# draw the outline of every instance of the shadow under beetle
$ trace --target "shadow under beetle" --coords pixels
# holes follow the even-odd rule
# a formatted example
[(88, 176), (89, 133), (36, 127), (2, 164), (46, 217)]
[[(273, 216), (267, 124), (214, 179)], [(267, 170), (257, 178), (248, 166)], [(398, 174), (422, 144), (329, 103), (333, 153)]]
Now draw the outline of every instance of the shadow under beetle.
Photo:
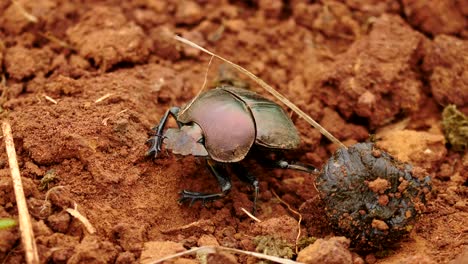
[[(148, 154), (156, 156), (162, 149), (163, 142), (175, 154), (200, 156), (206, 157), (208, 167), (217, 180), (221, 188), (221, 193), (203, 193), (184, 190), (181, 193), (180, 203), (189, 200), (191, 205), (197, 200), (201, 200), (203, 204), (207, 201), (211, 201), (225, 196), (231, 188), (231, 182), (223, 165), (229, 164), (240, 179), (251, 184), (254, 189), (253, 213), (256, 213), (256, 203), (259, 191), (258, 181), (255, 176), (249, 173), (240, 163), (254, 146), (259, 146), (263, 149), (278, 150), (288, 150), (297, 148), (300, 143), (299, 133), (291, 120), (279, 105), (255, 93), (244, 89), (224, 85), (201, 94), (183, 108), (173, 107), (166, 111), (159, 124), (152, 129), (157, 133), (148, 140), (151, 144)], [(284, 160), (274, 161), (274, 167), (299, 170), (310, 173), (318, 171), (312, 166), (297, 163), (291, 164)], [(170, 128), (163, 132), (169, 116), (175, 117), (178, 128)]]

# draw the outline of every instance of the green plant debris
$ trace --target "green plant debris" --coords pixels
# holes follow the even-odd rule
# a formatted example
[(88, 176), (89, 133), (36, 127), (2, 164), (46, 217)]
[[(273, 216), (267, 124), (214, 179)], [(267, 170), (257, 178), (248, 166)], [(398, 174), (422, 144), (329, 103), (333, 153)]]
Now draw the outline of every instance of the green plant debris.
[(317, 239), (316, 237), (303, 237), (301, 238), (300, 238), (297, 244), (299, 251), (314, 243)]
[(6, 218), (0, 218), (0, 230), (6, 229), (16, 226), (17, 223), (16, 222), (14, 219)]
[(384, 250), (380, 250), (376, 252), (375, 251), (375, 256), (378, 258), (385, 258), (394, 254), (395, 252), (395, 251), (390, 249), (386, 249)]
[[(288, 243), (284, 240), (273, 236), (256, 236), (253, 241), (256, 246), (256, 251), (268, 255), (273, 256), (290, 259), (294, 256), (294, 246)], [(269, 263), (267, 262), (258, 262), (261, 263)]]
[(43, 191), (44, 190), (48, 190), (49, 188), (49, 184), (55, 181), (57, 177), (55, 176), (57, 176), (54, 170), (53, 169), (48, 171), (47, 171), (41, 180), (39, 186), (39, 190)]
[(201, 264), (207, 264), (208, 262), (208, 253), (204, 252), (198, 252), (196, 256), (197, 256), (197, 258), (200, 263)]
[(452, 146), (453, 150), (458, 151), (465, 151), (468, 146), (468, 117), (461, 112), (457, 110), (456, 105), (449, 105), (444, 108), (442, 115), (442, 123), (446, 138)]

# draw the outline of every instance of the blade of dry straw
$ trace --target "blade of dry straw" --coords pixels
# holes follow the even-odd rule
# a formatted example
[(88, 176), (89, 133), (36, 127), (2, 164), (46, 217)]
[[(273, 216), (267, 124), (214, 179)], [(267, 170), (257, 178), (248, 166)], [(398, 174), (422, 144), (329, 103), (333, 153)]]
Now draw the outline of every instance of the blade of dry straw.
[(70, 208), (67, 208), (66, 211), (67, 212), (71, 215), (79, 220), (85, 227), (89, 234), (93, 234), (96, 233), (96, 230), (87, 218), (82, 215), (77, 209), (77, 205), (75, 203), (75, 207), (74, 209)]
[(8, 158), (16, 201), (18, 209), (19, 219), (19, 226), (21, 234), (22, 243), (25, 251), (25, 257), (28, 264), (34, 264), (39, 263), (39, 260), (36, 245), (33, 231), (30, 217), (27, 206), (22, 183), (18, 164), (10, 125), (8, 121), (3, 121), (2, 127), (6, 150)]
[(238, 249), (219, 246), (201, 246), (203, 247), (194, 248), (178, 253), (164, 257), (160, 259), (149, 262), (148, 264), (154, 264), (161, 263), (168, 260), (187, 255), (199, 252), (200, 253), (211, 254), (216, 253), (220, 251), (230, 252), (234, 253), (247, 255), (266, 260), (272, 261), (276, 263), (285, 264), (303, 264), (303, 263), (295, 261), (288, 259), (272, 256), (261, 253), (241, 250)]
[(186, 110), (190, 108), (190, 107), (200, 95), (206, 86), (208, 77), (209, 69), (213, 60), (213, 57), (215, 56), (211, 56), (211, 57), (206, 70), (204, 80), (202, 87), (198, 92), (197, 94), (186, 107), (183, 108), (179, 114), (180, 115), (182, 115)]
[(295, 112), (312, 126), (317, 129), (326, 137), (331, 141), (337, 144), (341, 147), (346, 148), (346, 146), (342, 143), (312, 118), (300, 109), (293, 103), (277, 91), (272, 87), (249, 71), (242, 67), (214, 53), (196, 44), (191, 41), (179, 36), (175, 35), (174, 39), (213, 56), (229, 64), (236, 69), (246, 75), (270, 93), (287, 106)]
[(273, 189), (272, 192), (277, 199), (286, 206), (287, 206), (288, 210), (289, 210), (298, 216), (298, 233), (296, 237), (295, 246), (295, 252), (297, 255), (299, 251), (298, 249), (299, 239), (301, 235), (301, 228), (302, 216), (299, 212), (295, 210), (286, 202), (279, 197)]
[(19, 10), (20, 14), (24, 16), (27, 20), (31, 22), (36, 23), (38, 22), (38, 18), (27, 11), (26, 10), (18, 1), (13, 0), (12, 2), (15, 7)]

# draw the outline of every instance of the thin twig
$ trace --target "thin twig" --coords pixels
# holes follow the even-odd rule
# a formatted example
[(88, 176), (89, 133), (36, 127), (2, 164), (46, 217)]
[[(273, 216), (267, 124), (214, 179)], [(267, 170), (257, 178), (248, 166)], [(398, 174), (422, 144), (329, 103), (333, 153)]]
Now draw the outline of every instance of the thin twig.
[(98, 103), (108, 98), (112, 95), (112, 93), (109, 93), (105, 94), (105, 95), (101, 97), (96, 100), (95, 99), (95, 103)]
[[(1, 85), (6, 86), (6, 78), (4, 73), (2, 73), (0, 77), (0, 83)], [(1, 48), (1, 41), (0, 43), (0, 50)]]
[(3, 264), (8, 263), (6, 262), (12, 253), (13, 252), (17, 252), (15, 251), (19, 245), (18, 243), (17, 245), (16, 245), (8, 251), (8, 252), (4, 258), (1, 264)]
[(58, 102), (54, 99), (46, 95), (43, 95), (45, 99), (53, 103), (53, 104), (57, 104)]
[(24, 248), (26, 261), (29, 264), (34, 264), (39, 263), (38, 253), (37, 250), (31, 221), (24, 193), (20, 172), (16, 155), (11, 127), (8, 121), (4, 120), (2, 124), (3, 135), (11, 173), (18, 211), (19, 219), (19, 225), (21, 234), (22, 242)]
[(79, 220), (85, 227), (89, 234), (93, 234), (97, 231), (96, 230), (92, 225), (87, 218), (82, 215), (77, 209), (77, 206), (75, 202), (75, 207), (74, 209), (70, 208), (67, 208), (66, 211), (67, 212), (71, 215)]
[(0, 94), (0, 102), (1, 104), (1, 100), (5, 99), (6, 97), (8, 87), (7, 87), (5, 74), (3, 72), (0, 76), (0, 86), (3, 86), (2, 91)]
[(121, 114), (126, 112), (127, 111), (129, 110), (127, 109), (123, 109), (125, 110), (122, 110), (115, 114), (111, 116), (104, 118), (101, 123), (106, 126), (107, 126), (107, 123), (110, 118), (118, 116)]
[(206, 85), (207, 82), (209, 69), (211, 65), (212, 61), (214, 57), (215, 56), (211, 56), (210, 60), (205, 73), (204, 81), (202, 87), (197, 94), (186, 107), (183, 108), (179, 115), (182, 115), (186, 110), (190, 108), (190, 107), (193, 103), (197, 99), (204, 89)]
[(36, 23), (38, 22), (38, 18), (25, 10), (25, 8), (19, 3), (15, 0), (12, 0), (12, 3), (17, 7), (20, 12), (27, 20), (31, 22)]
[(279, 100), (295, 112), (301, 117), (305, 120), (311, 125), (317, 129), (326, 137), (331, 141), (346, 149), (347, 147), (307, 114), (300, 109), (293, 103), (277, 91), (272, 87), (249, 71), (242, 67), (196, 44), (182, 37), (175, 35), (174, 38), (179, 41), (192, 47), (196, 48), (221, 60), (229, 64), (233, 67), (239, 71), (243, 73), (253, 80), (263, 88), (273, 95)]
[(261, 220), (256, 217), (245, 209), (246, 208), (241, 207), (241, 210), (245, 213), (251, 218), (257, 222), (261, 222)]
[(75, 51), (76, 49), (66, 42), (53, 35), (53, 34), (49, 32), (43, 33), (39, 32), (39, 36), (40, 35), (51, 42), (56, 43), (60, 46), (71, 50)]
[(203, 247), (193, 248), (186, 251), (167, 256), (157, 260), (147, 263), (150, 264), (154, 264), (161, 263), (168, 260), (187, 255), (200, 252), (206, 254), (211, 254), (216, 253), (220, 251), (224, 251), (241, 254), (252, 256), (257, 258), (269, 260), (277, 263), (286, 264), (302, 264), (304, 263), (294, 261), (289, 259), (286, 259), (255, 252), (240, 250), (238, 249), (219, 246), (201, 246)]
[(287, 206), (288, 210), (289, 210), (298, 216), (298, 233), (296, 237), (295, 246), (295, 251), (297, 255), (298, 253), (298, 243), (301, 233), (301, 229), (302, 215), (291, 207), (289, 204), (284, 201), (278, 196), (274, 190), (272, 190), (272, 192), (277, 199), (282, 203)]
[(49, 189), (46, 193), (44, 203), (41, 207), (40, 214), (42, 214), (47, 207), (47, 205), (50, 193), (51, 193), (56, 190), (65, 188), (65, 186), (59, 185), (60, 186), (55, 186)]

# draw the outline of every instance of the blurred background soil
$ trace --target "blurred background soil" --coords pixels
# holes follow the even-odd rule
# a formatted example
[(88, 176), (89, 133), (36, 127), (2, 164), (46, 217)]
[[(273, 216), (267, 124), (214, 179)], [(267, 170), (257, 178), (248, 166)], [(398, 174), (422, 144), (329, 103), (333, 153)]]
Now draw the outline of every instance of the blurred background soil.
[[(468, 154), (450, 149), (441, 126), (442, 108), (453, 103), (462, 112), (468, 115), (468, 0), (417, 1), (377, 0), (353, 1), (258, 0), (246, 1), (206, 0), (169, 1), (147, 0), (118, 1), (0, 0), (0, 115), (11, 122), (20, 167), (41, 261), (51, 263), (126, 263), (143, 262), (195, 246), (218, 245), (254, 251), (259, 250), (254, 241), (259, 236), (276, 236), (294, 245), (297, 233), (297, 218), (274, 194), (303, 215), (301, 237), (330, 238), (321, 250), (342, 250), (344, 255), (336, 254), (322, 263), (338, 263), (339, 257), (358, 263), (465, 263), (468, 259)], [(259, 214), (262, 223), (255, 223), (240, 208), (252, 209), (251, 189), (234, 177), (230, 196), (203, 207), (198, 202), (191, 207), (177, 204), (179, 190), (214, 191), (217, 185), (202, 161), (193, 157), (179, 157), (164, 152), (155, 160), (145, 156), (148, 146), (144, 143), (152, 134), (151, 129), (170, 106), (182, 106), (195, 96), (202, 86), (210, 57), (173, 40), (172, 34), (179, 34), (245, 67), (277, 89), (346, 144), (364, 141), (374, 133), (380, 146), (402, 160), (423, 167), (433, 179), (432, 199), (408, 238), (384, 251), (350, 253), (339, 238), (335, 238), (324, 217), (323, 207), (314, 187), (314, 176), (298, 172), (265, 169), (255, 163), (255, 157), (247, 162), (260, 181)], [(288, 158), (320, 167), (337, 148), (297, 116), (290, 113), (303, 138), (300, 149), (288, 154)], [(0, 154), (0, 217), (18, 217), (3, 139)], [(25, 261), (18, 228), (0, 231), (0, 263), (20, 263)], [(216, 78), (233, 73), (215, 59), (208, 71), (208, 86), (213, 88)], [(89, 235), (80, 222), (64, 210), (76, 207), (98, 231)], [(218, 255), (214, 262), (235, 263), (256, 263), (250, 256)], [(237, 81), (270, 98), (261, 88), (241, 76)], [(195, 259), (185, 259), (183, 263), (196, 263)]]

